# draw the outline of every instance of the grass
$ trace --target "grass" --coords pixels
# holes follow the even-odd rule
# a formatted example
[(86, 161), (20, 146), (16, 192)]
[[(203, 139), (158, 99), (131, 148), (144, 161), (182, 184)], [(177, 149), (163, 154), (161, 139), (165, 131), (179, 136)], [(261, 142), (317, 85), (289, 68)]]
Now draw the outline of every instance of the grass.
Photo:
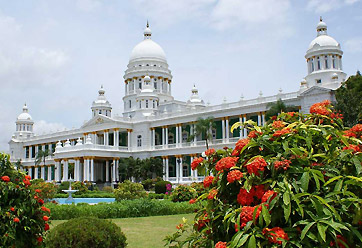
[[(132, 218), (110, 219), (119, 226), (125, 234), (127, 238), (128, 248), (159, 248), (164, 247), (164, 240), (165, 236), (171, 234), (176, 231), (176, 225), (182, 222), (182, 218), (184, 217), (189, 220), (193, 219), (194, 214), (178, 214), (180, 215), (157, 216)], [(52, 220), (51, 228), (65, 221), (66, 220)]]

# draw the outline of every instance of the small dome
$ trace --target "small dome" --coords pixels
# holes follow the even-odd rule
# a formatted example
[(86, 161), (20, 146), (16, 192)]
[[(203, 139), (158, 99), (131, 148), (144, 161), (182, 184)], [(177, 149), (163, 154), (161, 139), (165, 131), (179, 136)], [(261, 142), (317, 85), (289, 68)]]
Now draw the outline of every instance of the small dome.
[(308, 49), (312, 49), (314, 45), (318, 44), (319, 46), (326, 47), (326, 46), (339, 47), (339, 43), (333, 38), (327, 35), (323, 35), (316, 37), (310, 44)]
[(166, 56), (164, 50), (155, 42), (150, 39), (145, 39), (134, 47), (131, 53), (130, 58), (130, 62), (134, 60), (141, 59), (158, 59), (162, 60), (166, 62)]
[(144, 78), (145, 83), (146, 82), (150, 82), (151, 80), (149, 76), (147, 74)]
[(18, 122), (20, 120), (25, 120), (29, 121), (33, 119), (32, 118), (30, 114), (28, 112), (28, 108), (26, 104), (26, 102), (23, 107), (23, 113), (20, 114), (17, 118)]
[(98, 92), (99, 93), (98, 97), (94, 102), (93, 100), (92, 107), (106, 106), (104, 107), (111, 107), (111, 105), (107, 99), (106, 98), (104, 94), (105, 94), (105, 91), (102, 84), (101, 87)]
[(320, 21), (317, 26), (317, 30), (327, 29), (327, 26), (325, 22), (321, 21)]

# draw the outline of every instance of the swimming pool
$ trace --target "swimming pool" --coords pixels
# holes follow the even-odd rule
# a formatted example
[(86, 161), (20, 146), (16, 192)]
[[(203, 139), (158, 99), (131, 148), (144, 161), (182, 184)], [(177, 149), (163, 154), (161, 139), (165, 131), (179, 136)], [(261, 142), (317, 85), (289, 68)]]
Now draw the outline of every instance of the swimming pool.
[[(74, 199), (74, 203), (81, 203), (96, 204), (102, 202), (109, 202), (107, 203), (114, 202), (115, 200), (115, 198), (72, 198)], [(55, 198), (54, 200), (58, 202), (60, 204), (69, 204), (67, 203), (66, 202), (67, 198)]]

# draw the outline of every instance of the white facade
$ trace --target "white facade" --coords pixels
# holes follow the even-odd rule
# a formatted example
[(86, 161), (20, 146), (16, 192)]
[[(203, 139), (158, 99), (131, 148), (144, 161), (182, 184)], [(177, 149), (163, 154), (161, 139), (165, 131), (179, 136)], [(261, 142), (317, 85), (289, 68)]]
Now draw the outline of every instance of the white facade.
[[(213, 116), (217, 127), (213, 132), (211, 147), (218, 149), (228, 146), (233, 146), (237, 140), (247, 136), (245, 128), (231, 133), (230, 128), (233, 123), (253, 119), (260, 125), (264, 124), (267, 104), (281, 99), (288, 105), (298, 106), (301, 111), (308, 112), (311, 104), (328, 99), (334, 101), (334, 92), (346, 78), (346, 74), (342, 71), (342, 51), (339, 43), (327, 34), (327, 25), (321, 19), (317, 28), (317, 36), (311, 43), (306, 53), (308, 75), (302, 80), (299, 91), (264, 97), (260, 94), (258, 98), (247, 100), (241, 99), (236, 102), (210, 106), (206, 106), (198, 94), (198, 89), (194, 86), (189, 100), (185, 102), (175, 100), (171, 94), (172, 76), (164, 51), (152, 38), (152, 33), (148, 23), (144, 33), (144, 39), (132, 51), (124, 77), (125, 88), (123, 117), (112, 116), (112, 108), (105, 96), (105, 90), (101, 87), (98, 97), (91, 106), (92, 118), (78, 129), (37, 136), (33, 132), (33, 121), (25, 105), (16, 122), (16, 131), (9, 143), (12, 162), (20, 159), (27, 170), (35, 179), (41, 177), (47, 180), (63, 181), (68, 180), (70, 165), (74, 165), (73, 175), (77, 181), (89, 181), (110, 184), (118, 182), (119, 158), (134, 156), (139, 158), (162, 157), (164, 166), (164, 179), (176, 183), (189, 183), (203, 178), (189, 168), (193, 159), (205, 150), (205, 142), (199, 137), (191, 141), (187, 138), (193, 133), (195, 121), (200, 117), (205, 118)], [(50, 150), (55, 153), (46, 159), (45, 165), (35, 165), (35, 157), (39, 149)]]

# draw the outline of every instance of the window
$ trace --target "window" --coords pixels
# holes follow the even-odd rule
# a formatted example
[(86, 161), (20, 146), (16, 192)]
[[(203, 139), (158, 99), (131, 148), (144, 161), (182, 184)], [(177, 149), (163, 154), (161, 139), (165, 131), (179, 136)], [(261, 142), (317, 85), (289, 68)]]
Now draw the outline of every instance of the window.
[(142, 107), (141, 102), (140, 100), (139, 102), (139, 108), (141, 108)]
[(146, 64), (146, 66), (149, 66), (149, 64)]
[(155, 100), (153, 100), (153, 108), (155, 108)]
[(332, 62), (333, 68), (336, 68), (336, 62), (334, 54), (332, 57)]
[(188, 167), (187, 165), (183, 165), (183, 177), (188, 177), (189, 176), (189, 172)]
[(212, 128), (212, 135), (213, 139), (216, 139), (216, 129), (214, 128)]
[(143, 83), (139, 82), (139, 89), (142, 89), (142, 84)]
[(102, 114), (102, 110), (99, 110), (99, 114)]
[(129, 106), (130, 110), (132, 106), (132, 103), (130, 99), (129, 101)]
[(150, 101), (146, 100), (146, 108), (150, 107), (149, 106), (149, 102)]
[(325, 68), (328, 69), (329, 69), (328, 58), (328, 56), (325, 56)]
[(141, 147), (142, 145), (142, 137), (143, 136), (139, 135), (137, 137), (137, 147)]
[(187, 142), (188, 138), (188, 132), (183, 132), (182, 135), (182, 142), (185, 143)]
[(154, 82), (154, 88), (157, 89), (157, 82)]
[(168, 144), (173, 144), (174, 142), (174, 137), (173, 133), (169, 133), (168, 136)]
[(321, 68), (320, 57), (317, 57), (317, 69), (320, 70)]
[(322, 83), (321, 79), (317, 79), (316, 82), (318, 84)]
[(311, 70), (313, 73), (314, 69), (314, 59), (311, 59)]

